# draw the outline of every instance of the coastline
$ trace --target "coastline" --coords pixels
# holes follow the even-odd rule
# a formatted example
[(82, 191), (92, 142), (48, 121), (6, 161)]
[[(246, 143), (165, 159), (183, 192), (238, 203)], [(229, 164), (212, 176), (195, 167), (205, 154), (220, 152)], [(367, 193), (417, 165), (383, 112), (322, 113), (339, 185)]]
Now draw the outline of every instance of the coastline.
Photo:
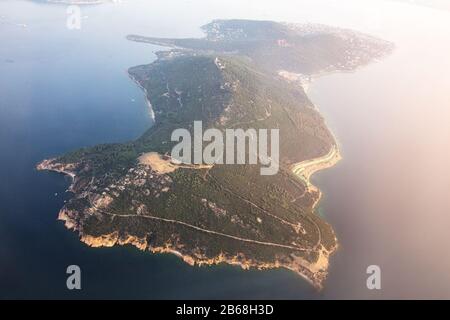
[[(178, 247), (175, 243), (168, 242), (163, 246), (153, 247), (148, 243), (146, 238), (140, 238), (129, 234), (121, 235), (117, 232), (112, 233), (99, 236), (94, 236), (83, 233), (82, 227), (77, 220), (78, 212), (70, 210), (64, 207), (58, 212), (58, 220), (62, 221), (67, 229), (78, 233), (80, 241), (89, 246), (94, 248), (105, 247), (111, 247), (117, 245), (131, 245), (142, 251), (148, 251), (152, 253), (163, 254), (172, 254), (178, 257), (191, 266), (212, 266), (220, 264), (227, 264), (233, 266), (237, 266), (245, 270), (253, 269), (260, 270), (264, 270), (282, 268), (293, 272), (301, 277), (319, 291), (323, 289), (324, 285), (323, 283), (328, 274), (329, 260), (330, 255), (335, 252), (337, 245), (330, 250), (325, 249), (321, 244), (318, 249), (319, 256), (315, 262), (310, 262), (299, 256), (293, 256), (291, 261), (283, 261), (263, 262), (251, 259), (239, 254), (232, 256), (228, 256), (222, 253), (213, 257), (200, 256), (195, 254), (182, 252), (183, 247)], [(46, 170), (66, 175), (71, 177), (72, 181), (69, 187), (68, 191), (72, 192), (77, 180), (76, 172), (72, 171), (78, 164), (72, 164), (62, 165), (54, 159), (47, 159), (36, 165), (37, 170)], [(311, 169), (310, 174), (328, 167), (323, 161), (318, 161), (316, 158), (312, 167), (308, 160), (306, 167), (304, 162), (299, 163), (305, 168)], [(337, 148), (333, 155), (338, 156)], [(327, 157), (322, 157), (318, 159), (329, 158)]]
[[(335, 139), (335, 143), (327, 154), (321, 157), (310, 160), (302, 161), (291, 166), (291, 172), (305, 184), (308, 192), (316, 192), (318, 195), (312, 206), (312, 210), (314, 214), (318, 214), (317, 209), (324, 193), (319, 188), (311, 183), (310, 179), (312, 175), (322, 170), (331, 168), (337, 164), (342, 158), (342, 157)], [(324, 268), (328, 271), (330, 256), (334, 254), (339, 248), (339, 242), (334, 229), (332, 229), (335, 243), (334, 247), (329, 250), (325, 250), (323, 258), (327, 260), (323, 262), (327, 266)], [(316, 262), (318, 263), (320, 259)]]
[[(312, 184), (311, 177), (316, 173), (320, 171), (334, 167), (337, 163), (343, 159), (339, 146), (339, 142), (335, 135), (326, 123), (326, 118), (321, 113), (318, 107), (312, 101), (315, 111), (325, 120), (325, 125), (333, 139), (333, 143), (328, 153), (320, 157), (299, 162), (291, 165), (290, 170), (292, 174), (304, 183), (307, 192), (314, 192), (318, 195), (312, 206), (312, 210), (313, 214), (318, 214), (317, 210), (323, 194), (319, 187)], [(333, 72), (325, 72), (312, 76), (308, 77), (308, 81), (304, 81), (306, 77), (300, 74), (284, 73), (279, 74), (285, 81), (292, 82), (297, 82), (303, 89), (306, 95), (309, 97), (307, 92), (310, 86), (317, 77), (321, 77), (330, 74), (338, 73), (339, 71)], [(339, 248), (339, 242), (333, 228), (332, 228), (335, 246), (329, 250), (322, 247), (321, 253), (316, 263), (319, 263), (322, 258), (323, 267), (328, 275), (328, 273), (330, 258)], [(352, 73), (356, 71), (347, 71), (346, 72)]]
[[(187, 251), (181, 246), (169, 240), (161, 245), (155, 247), (148, 243), (146, 238), (140, 238), (131, 234), (120, 234), (116, 231), (108, 234), (96, 235), (84, 234), (82, 225), (78, 223), (78, 212), (64, 208), (59, 212), (58, 220), (64, 221), (66, 228), (76, 231), (79, 235), (81, 241), (90, 247), (111, 247), (115, 245), (131, 245), (141, 250), (156, 253), (168, 253), (178, 256), (186, 263), (192, 266), (213, 265), (224, 263), (239, 266), (245, 270), (252, 268), (260, 270), (265, 269), (283, 268), (292, 271), (303, 278), (314, 287), (319, 290), (323, 289), (324, 282), (328, 274), (330, 256), (335, 253), (339, 245), (337, 238), (331, 226), (325, 222), (329, 227), (331, 235), (335, 240), (330, 245), (323, 241), (319, 226), (315, 224), (319, 231), (318, 243), (308, 252), (315, 254), (313, 259), (303, 257), (292, 252), (287, 259), (276, 258), (267, 262), (246, 257), (240, 253), (229, 255), (222, 253), (209, 256)], [(322, 196), (320, 189), (312, 184), (310, 180), (314, 173), (335, 166), (342, 158), (338, 145), (338, 141), (325, 122), (324, 124), (331, 137), (331, 146), (328, 153), (319, 157), (302, 161), (294, 164), (289, 167), (293, 174), (304, 183), (307, 193), (311, 193), (314, 201), (311, 205), (312, 215), (317, 214), (316, 210)], [(278, 75), (290, 82), (297, 82), (307, 95), (307, 88), (315, 78), (333, 73), (344, 72), (352, 73), (356, 70), (325, 70), (314, 75), (295, 74), (281, 69)], [(41, 170), (49, 170), (69, 175), (74, 179), (70, 188), (72, 190), (76, 182), (74, 173), (64, 165), (55, 163), (55, 159), (46, 160), (37, 167)], [(148, 91), (128, 68), (127, 73), (130, 79), (143, 91), (151, 119), (155, 122), (155, 113), (151, 104)], [(313, 103), (313, 109), (318, 115), (322, 116), (317, 107)], [(98, 209), (94, 206), (88, 210)], [(66, 166), (76, 166), (76, 164), (70, 164)]]
[[(62, 208), (58, 215), (58, 220), (63, 221), (66, 228), (78, 233), (80, 241), (91, 247), (111, 247), (117, 245), (131, 245), (140, 250), (163, 254), (172, 254), (180, 258), (186, 263), (192, 266), (211, 266), (221, 264), (226, 264), (239, 267), (245, 270), (253, 269), (262, 270), (281, 268), (291, 271), (298, 275), (319, 291), (323, 289), (323, 283), (327, 276), (329, 264), (329, 257), (336, 251), (338, 244), (336, 237), (335, 246), (328, 250), (319, 244), (317, 261), (311, 262), (296, 255), (291, 261), (278, 261), (266, 262), (254, 260), (241, 255), (229, 256), (222, 254), (212, 257), (199, 256), (188, 252), (182, 252), (183, 248), (169, 242), (163, 246), (152, 247), (145, 238), (141, 238), (128, 234), (121, 236), (116, 232), (99, 236), (93, 236), (84, 233), (76, 218), (78, 213)], [(315, 173), (335, 165), (341, 158), (336, 140), (333, 134), (334, 144), (327, 154), (318, 158), (306, 160), (292, 165), (291, 169), (295, 176), (302, 180), (305, 184), (308, 192), (315, 192), (319, 195), (312, 207), (313, 212), (321, 199), (321, 191), (310, 182), (310, 177)], [(37, 170), (47, 170), (70, 176), (72, 181), (68, 191), (74, 192), (73, 188), (76, 184), (76, 163), (64, 165), (59, 163), (54, 158), (43, 161), (37, 165)], [(154, 115), (147, 91), (132, 74), (128, 72), (129, 78), (143, 90), (151, 115)]]
[[(140, 238), (129, 234), (121, 235), (116, 231), (109, 234), (98, 236), (84, 235), (80, 229), (78, 224), (71, 216), (71, 211), (63, 208), (59, 213), (58, 220), (63, 221), (66, 228), (78, 233), (81, 242), (92, 248), (97, 248), (130, 245), (141, 251), (147, 251), (153, 254), (171, 254), (177, 256), (185, 263), (193, 267), (212, 266), (223, 264), (240, 267), (243, 271), (252, 269), (259, 270), (265, 270), (282, 268), (293, 272), (298, 275), (319, 291), (323, 289), (323, 281), (326, 277), (326, 269), (322, 271), (324, 262), (319, 260), (313, 264), (299, 257), (293, 260), (292, 264), (287, 264), (281, 261), (267, 262), (261, 262), (247, 258), (239, 254), (232, 256), (228, 256), (222, 253), (214, 257), (210, 258), (193, 254), (181, 252), (182, 246), (178, 247), (172, 243), (168, 242), (163, 246), (156, 247), (149, 245), (146, 238)], [(328, 261), (328, 257), (327, 252), (320, 251), (320, 255)]]
[[(226, 264), (239, 267), (245, 270), (253, 269), (262, 270), (281, 268), (291, 271), (298, 275), (319, 291), (323, 289), (323, 283), (327, 276), (329, 264), (329, 257), (336, 251), (338, 244), (336, 237), (335, 246), (329, 250), (320, 245), (318, 249), (318, 259), (314, 262), (310, 262), (296, 255), (290, 262), (282, 261), (264, 262), (251, 259), (241, 255), (229, 256), (222, 254), (212, 257), (206, 257), (184, 252), (173, 243), (167, 243), (163, 246), (153, 247), (147, 243), (147, 239), (127, 234), (121, 236), (116, 232), (99, 236), (85, 234), (76, 219), (77, 213), (62, 207), (58, 215), (58, 220), (63, 221), (66, 228), (78, 233), (80, 241), (91, 247), (111, 247), (117, 245), (131, 245), (142, 251), (148, 251), (152, 253), (167, 254), (172, 254), (180, 258), (186, 263), (192, 266), (211, 266), (221, 264)], [(310, 177), (316, 172), (334, 166), (341, 158), (337, 144), (334, 144), (330, 151), (325, 155), (321, 157), (304, 161), (294, 164), (291, 168), (293, 173), (306, 184), (308, 191), (318, 192), (319, 196), (312, 207), (314, 211), (321, 197), (321, 191), (310, 182)], [(77, 163), (64, 165), (57, 162), (55, 158), (42, 161), (37, 166), (37, 170), (47, 170), (70, 176), (72, 180), (68, 190), (72, 192), (77, 180), (75, 170)], [(128, 73), (131, 80), (143, 90), (152, 116), (153, 112), (147, 91), (134, 76)]]
[(149, 110), (149, 114), (151, 119), (152, 119), (153, 123), (155, 122), (155, 114), (151, 103), (148, 97), (148, 93), (146, 88), (144, 88), (138, 80), (127, 70), (127, 74), (130, 79), (144, 92), (144, 97)]
[(320, 194), (313, 206), (314, 211), (320, 201), (322, 194), (321, 190), (316, 186), (312, 184), (310, 180), (313, 174), (322, 170), (330, 168), (334, 166), (341, 160), (342, 160), (342, 156), (336, 143), (331, 148), (329, 152), (325, 155), (314, 159), (302, 161), (295, 164), (291, 166), (291, 172), (303, 182), (307, 188), (308, 192), (316, 192)]
[[(71, 182), (67, 190), (67, 191), (72, 192), (74, 192), (73, 188), (75, 184), (76, 180), (76, 173), (70, 170), (70, 169), (73, 169), (73, 165), (63, 166), (52, 165), (56, 159), (54, 158), (49, 158), (51, 159), (46, 159), (42, 161), (36, 165), (36, 169), (39, 171), (49, 171), (54, 172), (68, 176), (71, 178)], [(67, 167), (71, 168), (69, 169)]]
[[(163, 246), (153, 247), (148, 243), (146, 238), (140, 238), (129, 234), (121, 235), (117, 232), (113, 232), (105, 235), (95, 236), (83, 233), (82, 227), (77, 220), (79, 213), (64, 207), (58, 212), (58, 220), (64, 222), (64, 226), (68, 229), (78, 233), (80, 241), (89, 246), (94, 248), (107, 247), (112, 247), (116, 245), (131, 245), (142, 251), (148, 251), (152, 253), (163, 254), (172, 254), (178, 257), (191, 266), (212, 266), (220, 264), (227, 264), (233, 266), (237, 266), (245, 270), (253, 269), (260, 270), (264, 270), (282, 268), (293, 272), (301, 277), (319, 291), (323, 289), (323, 281), (326, 279), (328, 266), (328, 257), (335, 249), (328, 251), (322, 245), (319, 249), (319, 256), (316, 262), (310, 262), (299, 256), (293, 256), (291, 261), (283, 261), (263, 262), (249, 258), (240, 254), (229, 256), (222, 253), (213, 257), (208, 257), (196, 254), (182, 252), (183, 248), (174, 243), (168, 242)], [(62, 165), (53, 158), (42, 161), (35, 167), (40, 171), (46, 170), (66, 175), (71, 177), (72, 181), (69, 187), (68, 191), (75, 192), (73, 189), (77, 181), (76, 173), (72, 171), (78, 164), (72, 164)]]

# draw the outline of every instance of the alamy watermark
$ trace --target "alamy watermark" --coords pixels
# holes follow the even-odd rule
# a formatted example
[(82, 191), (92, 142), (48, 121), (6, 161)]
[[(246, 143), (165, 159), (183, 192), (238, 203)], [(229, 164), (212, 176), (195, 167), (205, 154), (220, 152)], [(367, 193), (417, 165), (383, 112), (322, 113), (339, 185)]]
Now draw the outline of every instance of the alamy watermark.
[(193, 138), (189, 130), (181, 128), (173, 131), (171, 137), (171, 142), (179, 142), (172, 148), (171, 155), (172, 159), (183, 164), (195, 164), (199, 165), (204, 164), (210, 165), (215, 164), (261, 164), (260, 175), (275, 175), (279, 169), (279, 129), (232, 129), (225, 129), (224, 132), (215, 128), (210, 128), (203, 131), (203, 126), (202, 121), (194, 121), (193, 130)]
[(66, 283), (67, 289), (72, 290), (81, 290), (81, 268), (77, 265), (71, 265), (67, 267), (66, 272), (69, 275), (66, 281)]
[(67, 15), (66, 26), (69, 30), (80, 30), (81, 28), (82, 18), (82, 14), (80, 6), (76, 5), (72, 5), (68, 6), (66, 11)]
[(380, 290), (381, 288), (381, 268), (377, 265), (371, 265), (367, 267), (366, 272), (369, 276), (366, 281), (366, 285), (369, 290)]

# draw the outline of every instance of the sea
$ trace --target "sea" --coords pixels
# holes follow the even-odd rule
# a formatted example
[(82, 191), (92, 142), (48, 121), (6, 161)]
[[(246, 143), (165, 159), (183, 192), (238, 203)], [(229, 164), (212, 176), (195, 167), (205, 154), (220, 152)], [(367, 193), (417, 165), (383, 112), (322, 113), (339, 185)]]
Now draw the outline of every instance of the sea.
[[(396, 1), (349, 0), (245, 1), (167, 0), (163, 2), (132, 0), (79, 7), (82, 16), (80, 29), (73, 29), (67, 22), (74, 9), (66, 5), (20, 0), (1, 0), (0, 8), (0, 298), (79, 299), (305, 299), (450, 298), (450, 231), (450, 150), (450, 58), (450, 12)], [(298, 275), (286, 270), (245, 270), (227, 265), (191, 267), (174, 255), (142, 253), (133, 247), (91, 248), (80, 242), (76, 234), (66, 229), (57, 218), (58, 211), (72, 195), (66, 191), (70, 182), (68, 178), (54, 173), (35, 171), (35, 165), (40, 161), (82, 147), (103, 143), (128, 141), (137, 138), (153, 124), (143, 93), (126, 74), (129, 67), (153, 62), (162, 47), (128, 41), (124, 37), (131, 34), (165, 37), (202, 37), (200, 26), (216, 18), (244, 18), (306, 23), (321, 23), (368, 33), (393, 42), (396, 48), (390, 56), (350, 73), (336, 73), (314, 78), (307, 92), (338, 140), (343, 159), (337, 166), (313, 175), (313, 181), (323, 192), (318, 214), (331, 223), (336, 231), (340, 246), (330, 261), (330, 272), (323, 291), (317, 291)], [(66, 268), (77, 264), (81, 270), (81, 290), (68, 290)], [(370, 290), (367, 286), (367, 267), (377, 265), (381, 271), (381, 289)]]

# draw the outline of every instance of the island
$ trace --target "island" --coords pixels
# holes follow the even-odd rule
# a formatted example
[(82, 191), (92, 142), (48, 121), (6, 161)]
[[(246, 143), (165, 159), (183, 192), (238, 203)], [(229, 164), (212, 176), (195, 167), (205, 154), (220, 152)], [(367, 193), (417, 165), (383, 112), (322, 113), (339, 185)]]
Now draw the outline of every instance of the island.
[[(202, 38), (173, 39), (128, 35), (129, 40), (169, 47), (157, 53), (157, 60), (150, 64), (129, 68), (129, 75), (145, 92), (155, 124), (136, 141), (100, 145), (84, 148), (43, 161), (37, 165), (37, 170), (47, 170), (69, 175), (72, 179), (70, 190), (74, 195), (59, 212), (59, 219), (79, 234), (81, 241), (92, 247), (106, 247), (129, 244), (146, 251), (175, 254), (191, 265), (212, 265), (222, 263), (257, 269), (286, 268), (303, 277), (315, 287), (321, 289), (327, 276), (330, 256), (337, 250), (338, 242), (332, 227), (315, 212), (322, 192), (309, 181), (313, 173), (332, 166), (340, 159), (338, 144), (321, 115), (306, 94), (305, 88), (312, 77), (331, 72), (348, 72), (381, 58), (394, 49), (391, 43), (357, 32), (320, 25), (280, 23), (269, 21), (233, 20), (216, 20), (202, 27), (206, 35)], [(171, 141), (171, 132), (181, 127), (193, 133), (193, 121), (202, 121), (205, 127), (223, 131), (229, 128), (252, 128), (279, 129), (279, 172), (274, 175), (260, 175), (260, 165), (241, 164), (183, 165), (171, 159), (170, 152), (176, 142)]]

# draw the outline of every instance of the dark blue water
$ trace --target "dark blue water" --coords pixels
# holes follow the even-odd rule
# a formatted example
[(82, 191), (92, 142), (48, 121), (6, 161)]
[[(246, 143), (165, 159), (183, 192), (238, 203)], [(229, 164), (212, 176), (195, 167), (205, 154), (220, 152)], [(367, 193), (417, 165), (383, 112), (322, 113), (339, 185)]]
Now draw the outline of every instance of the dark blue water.
[[(144, 29), (159, 35), (167, 29), (157, 30), (155, 21), (139, 21), (118, 27), (125, 9), (117, 6), (91, 7), (82, 10), (90, 17), (83, 21), (83, 27), (79, 32), (65, 29), (65, 6), (51, 6), (18, 1), (3, 1), (0, 8), (3, 22), (0, 26), (0, 226), (0, 298), (293, 298), (303, 296), (305, 292), (315, 294), (313, 289), (295, 274), (283, 270), (245, 272), (238, 268), (227, 266), (192, 268), (173, 255), (155, 255), (141, 252), (131, 247), (121, 247), (93, 249), (79, 242), (77, 235), (65, 229), (62, 223), (56, 220), (58, 212), (70, 195), (65, 192), (70, 181), (61, 175), (35, 171), (35, 164), (42, 160), (80, 147), (107, 142), (118, 142), (136, 138), (152, 124), (142, 93), (127, 76), (126, 69), (131, 66), (151, 62), (155, 57), (153, 53), (158, 48), (125, 41), (124, 36), (128, 33), (139, 33)], [(82, 291), (70, 291), (66, 289), (66, 267), (72, 264), (80, 265), (82, 272)], [(127, 14), (133, 13), (133, 8), (127, 7)], [(17, 26), (25, 22), (28, 27)]]

